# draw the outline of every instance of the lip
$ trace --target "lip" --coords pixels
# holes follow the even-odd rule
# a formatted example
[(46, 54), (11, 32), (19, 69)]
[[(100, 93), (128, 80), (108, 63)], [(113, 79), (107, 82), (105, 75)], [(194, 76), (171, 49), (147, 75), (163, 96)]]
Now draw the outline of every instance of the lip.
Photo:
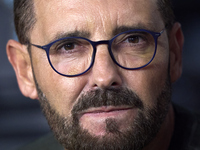
[(130, 123), (133, 122), (133, 121), (137, 114), (137, 109), (136, 107), (124, 106), (102, 106), (104, 107), (90, 108), (88, 109), (79, 113), (79, 118), (80, 126), (84, 129), (88, 130), (91, 134), (93, 134), (97, 136), (105, 135), (107, 132), (107, 125), (106, 121), (108, 121), (108, 119), (113, 119), (119, 128), (120, 131), (129, 128)]
[(91, 108), (87, 110), (83, 111), (82, 111), (80, 115), (91, 114), (98, 114), (105, 113), (109, 114), (107, 113), (112, 113), (122, 111), (126, 111), (130, 109), (133, 109), (133, 107), (127, 106), (102, 106), (104, 107)]

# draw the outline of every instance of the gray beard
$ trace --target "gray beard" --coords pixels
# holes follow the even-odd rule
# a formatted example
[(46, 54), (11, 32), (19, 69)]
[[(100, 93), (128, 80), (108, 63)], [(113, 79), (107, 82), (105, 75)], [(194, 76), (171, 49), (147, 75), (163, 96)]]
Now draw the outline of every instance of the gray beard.
[[(98, 89), (94, 91), (89, 92), (81, 97), (74, 106), (71, 112), (71, 117), (67, 117), (59, 115), (55, 109), (51, 106), (49, 102), (40, 89), (36, 81), (37, 90), (43, 112), (48, 122), (50, 127), (58, 141), (63, 145), (65, 149), (72, 150), (141, 150), (155, 137), (159, 130), (168, 112), (171, 99), (171, 86), (169, 78), (166, 83), (161, 92), (157, 98), (157, 103), (154, 108), (150, 108), (144, 107), (143, 102), (134, 92), (128, 89), (124, 88), (111, 88), (103, 90)], [(118, 106), (120, 105), (127, 105), (133, 107), (138, 108), (138, 115), (132, 122), (129, 126), (126, 131), (120, 131), (117, 122), (113, 119), (109, 118), (105, 121), (106, 127), (106, 135), (102, 136), (94, 136), (90, 134), (87, 130), (81, 128), (79, 122), (78, 114), (82, 111), (92, 107), (111, 106)]]

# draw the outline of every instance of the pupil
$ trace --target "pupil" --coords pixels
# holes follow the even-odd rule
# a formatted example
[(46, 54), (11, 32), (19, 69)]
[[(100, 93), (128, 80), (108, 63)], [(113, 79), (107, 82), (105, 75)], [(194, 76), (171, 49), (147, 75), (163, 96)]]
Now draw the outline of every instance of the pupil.
[(139, 42), (139, 38), (137, 37), (132, 37), (128, 38), (128, 41), (131, 43), (138, 43)]
[(69, 43), (65, 45), (64, 44), (64, 49), (68, 50), (73, 49), (75, 48), (73, 47), (75, 47), (73, 43)]

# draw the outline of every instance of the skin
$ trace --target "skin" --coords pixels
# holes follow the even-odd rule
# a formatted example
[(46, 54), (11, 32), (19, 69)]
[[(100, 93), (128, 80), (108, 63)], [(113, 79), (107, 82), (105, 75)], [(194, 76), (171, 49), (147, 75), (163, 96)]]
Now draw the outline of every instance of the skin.
[[(118, 67), (112, 60), (108, 52), (107, 45), (101, 45), (97, 46), (97, 50), (95, 62), (91, 70), (85, 74), (77, 77), (70, 78), (59, 75), (51, 68), (48, 62), (45, 51), (31, 46), (32, 61), (27, 51), (27, 46), (21, 44), (11, 39), (7, 45), (7, 51), (8, 57), (15, 70), (19, 86), (21, 91), (24, 95), (33, 99), (38, 99), (32, 72), (31, 61), (37, 82), (53, 108), (62, 116), (71, 116), (71, 111), (73, 106), (81, 95), (90, 91), (100, 88), (102, 89), (112, 87), (126, 87), (132, 90), (139, 95), (142, 100), (145, 107), (153, 108), (156, 103), (156, 99), (165, 83), (168, 75), (168, 65), (170, 65), (170, 74), (172, 83), (176, 81), (180, 76), (182, 72), (182, 61), (181, 57), (183, 42), (183, 36), (180, 24), (175, 23), (172, 29), (169, 33), (169, 40), (166, 30), (158, 39), (158, 44), (157, 53), (152, 63), (143, 69), (137, 70), (125, 70)], [(159, 32), (166, 26), (162, 20), (160, 13), (157, 9), (156, 0), (151, 0), (147, 1), (143, 0), (91, 0), (70, 0), (66, 1), (62, 0), (34, 0), (36, 17), (37, 21), (31, 33), (30, 42), (39, 45), (45, 45), (52, 41), (58, 35), (76, 31), (83, 31), (91, 34), (87, 38), (94, 41), (103, 40), (109, 40), (115, 35), (114, 30), (123, 26), (130, 27), (134, 27), (151, 30), (152, 31)], [(122, 106), (121, 108), (116, 108), (112, 107), (106, 108), (97, 108), (104, 113), (88, 113), (97, 111), (95, 109), (89, 110), (80, 117), (81, 127), (88, 130), (92, 135), (102, 135), (106, 134), (105, 127), (105, 119), (110, 117), (115, 118), (120, 125), (120, 131), (126, 129), (129, 123), (134, 119), (137, 114), (137, 109), (126, 109)], [(145, 149), (167, 149), (173, 132), (173, 120), (174, 118), (172, 105), (170, 103), (170, 108), (165, 120), (157, 136)], [(110, 109), (115, 109), (111, 113), (105, 112)], [(126, 110), (121, 111), (117, 111), (122, 108)]]

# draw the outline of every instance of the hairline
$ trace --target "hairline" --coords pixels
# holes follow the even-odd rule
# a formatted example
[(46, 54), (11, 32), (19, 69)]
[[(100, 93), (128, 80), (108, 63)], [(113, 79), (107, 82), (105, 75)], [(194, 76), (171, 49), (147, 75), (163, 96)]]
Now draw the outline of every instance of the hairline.
[[(31, 33), (33, 30), (37, 21), (36, 16), (35, 9), (34, 0), (28, 0), (29, 2), (28, 1), (28, 6), (26, 7), (30, 7), (29, 11), (30, 10), (29, 14), (31, 14), (30, 21), (28, 22), (31, 22), (27, 25), (26, 26), (24, 38), (23, 39), (25, 40), (21, 40), (21, 38), (19, 36), (20, 33), (18, 33), (18, 35), (19, 39), (22, 44), (29, 44), (30, 42)], [(173, 23), (173, 19), (169, 25), (169, 22), (167, 19), (166, 21), (166, 13), (165, 15), (163, 11), (162, 10), (161, 1), (163, 0), (157, 0), (156, 5), (157, 3), (157, 8), (160, 13), (162, 20), (167, 27), (167, 31), (170, 31), (171, 28)], [(25, 11), (24, 15), (26, 13)]]

